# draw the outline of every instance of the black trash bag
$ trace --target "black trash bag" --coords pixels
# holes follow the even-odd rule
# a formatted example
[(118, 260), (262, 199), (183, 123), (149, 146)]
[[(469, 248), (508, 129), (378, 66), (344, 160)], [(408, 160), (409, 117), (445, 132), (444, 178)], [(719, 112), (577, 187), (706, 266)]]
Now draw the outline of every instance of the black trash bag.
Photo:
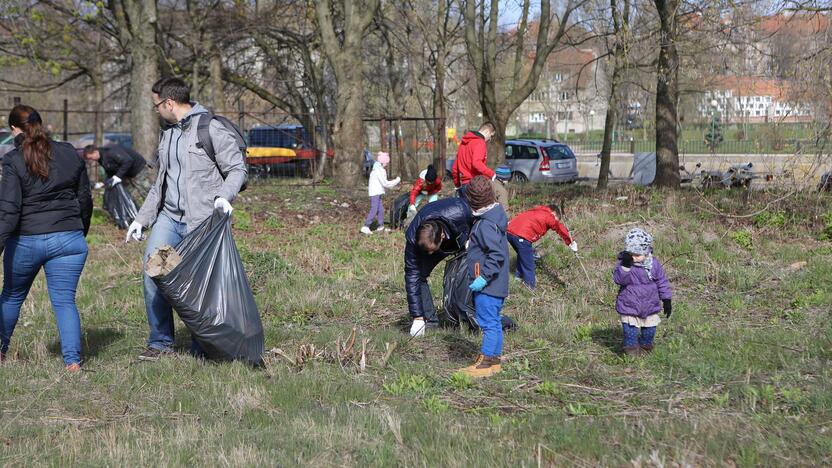
[(112, 187), (107, 184), (103, 194), (104, 204), (104, 208), (108, 213), (118, 227), (126, 230), (136, 217), (138, 212), (136, 204), (128, 189), (124, 187), (124, 183), (119, 183)]
[(409, 201), (410, 193), (409, 192), (399, 196), (394, 200), (392, 208), (390, 211), (389, 225), (391, 229), (401, 229), (405, 227), (404, 223), (407, 217), (407, 212), (409, 205)]
[(173, 307), (209, 358), (222, 361), (239, 360), (262, 366), (264, 351), (264, 332), (259, 312), (231, 231), (231, 217), (216, 209), (213, 215), (204, 221), (174, 248), (182, 260), (168, 272), (148, 272), (149, 276), (157, 273), (153, 280)]
[[(473, 280), (469, 274), (466, 261), (467, 255), (463, 252), (450, 260), (446, 263), (443, 281), (443, 307), (449, 321), (458, 326), (462, 323), (467, 324), (472, 331), (479, 331), (481, 326), (477, 323), (473, 297), (473, 293), (468, 287)], [(502, 328), (506, 331), (517, 329), (516, 323), (509, 317), (502, 315)]]

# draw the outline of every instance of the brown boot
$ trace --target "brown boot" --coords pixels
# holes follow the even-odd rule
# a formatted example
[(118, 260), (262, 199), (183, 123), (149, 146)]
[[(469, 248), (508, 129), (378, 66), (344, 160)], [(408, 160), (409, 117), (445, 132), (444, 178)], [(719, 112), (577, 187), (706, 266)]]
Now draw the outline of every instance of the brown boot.
[(487, 357), (480, 355), (477, 361), (471, 366), (461, 369), (462, 372), (474, 378), (489, 377), (501, 371), (501, 359), (499, 356), (493, 357)]
[(634, 346), (632, 347), (626, 347), (623, 349), (625, 354), (628, 356), (633, 357), (639, 357), (642, 355), (642, 351), (640, 347), (638, 346)]
[(644, 354), (649, 354), (653, 351), (654, 347), (653, 343), (648, 345), (641, 345), (640, 347), (643, 355)]
[(465, 373), (474, 369), (480, 364), (482, 363), (485, 358), (485, 356), (481, 354), (479, 354), (472, 365), (466, 367), (458, 370), (461, 372)]

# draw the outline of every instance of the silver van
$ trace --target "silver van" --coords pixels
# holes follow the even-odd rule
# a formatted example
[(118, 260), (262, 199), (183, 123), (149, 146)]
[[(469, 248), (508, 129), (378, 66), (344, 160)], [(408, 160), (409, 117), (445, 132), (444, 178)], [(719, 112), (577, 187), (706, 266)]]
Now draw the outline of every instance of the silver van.
[(519, 182), (539, 182), (566, 183), (575, 181), (579, 177), (576, 157), (570, 148), (565, 144), (552, 140), (506, 140), (505, 154), (506, 154), (505, 164), (512, 169), (512, 181)]

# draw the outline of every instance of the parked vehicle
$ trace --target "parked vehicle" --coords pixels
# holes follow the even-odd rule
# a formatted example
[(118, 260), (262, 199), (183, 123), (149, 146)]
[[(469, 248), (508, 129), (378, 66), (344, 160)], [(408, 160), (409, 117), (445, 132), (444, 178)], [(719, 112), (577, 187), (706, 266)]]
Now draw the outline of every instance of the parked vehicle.
[(6, 131), (0, 131), (0, 157), (1, 157), (14, 148), (13, 140), (14, 139), (10, 132)]
[(576, 181), (579, 175), (576, 157), (568, 145), (553, 140), (523, 139), (506, 141), (505, 151), (506, 155), (505, 164), (511, 168), (512, 174), (512, 181), (521, 182), (566, 183)]
[[(314, 163), (320, 155), (320, 151), (313, 147), (312, 139), (302, 125), (282, 124), (280, 125), (262, 125), (249, 129), (246, 161), (252, 173), (262, 175), (282, 175), (309, 176)], [(330, 151), (327, 156), (333, 156)]]
[[(129, 133), (104, 133), (102, 146), (111, 145), (115, 144), (127, 148), (133, 148), (132, 135)], [(76, 149), (82, 149), (87, 146), (95, 143), (95, 134), (86, 134), (71, 142)]]

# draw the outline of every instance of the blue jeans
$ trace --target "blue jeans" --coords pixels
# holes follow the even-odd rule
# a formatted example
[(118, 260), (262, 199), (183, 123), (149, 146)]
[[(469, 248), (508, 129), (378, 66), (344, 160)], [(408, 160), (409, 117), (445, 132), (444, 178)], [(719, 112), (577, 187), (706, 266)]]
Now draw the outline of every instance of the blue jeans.
[(61, 345), (61, 350), (65, 364), (81, 363), (81, 339), (80, 318), (76, 303), (76, 290), (88, 253), (88, 248), (82, 231), (64, 231), (53, 233), (10, 237), (5, 243), (3, 291), (0, 297), (0, 349), (4, 354), (8, 351), (10, 340), (18, 321), (21, 306), (26, 298), (33, 282), (42, 266), (46, 276), (48, 292), (57, 324)]
[(656, 327), (647, 327), (641, 328), (624, 323), (622, 323), (624, 335), (624, 348), (633, 348), (638, 345), (643, 346), (648, 346), (653, 344), (656, 331)]
[(483, 339), (480, 353), (487, 357), (498, 357), (502, 355), (503, 337), (502, 323), (500, 314), (505, 299), (492, 296), (482, 293), (475, 293), (473, 295), (477, 321), (483, 332)]
[(532, 289), (536, 288), (535, 255), (535, 250), (532, 244), (527, 240), (511, 234), (507, 234), (507, 239), (517, 254), (517, 264), (515, 276), (519, 278)]
[[(174, 320), (172, 307), (151, 278), (144, 272), (143, 279), (145, 305), (149, 328), (148, 347), (163, 351), (172, 351), (175, 336), (174, 331)], [(153, 226), (145, 248), (144, 261), (145, 266), (148, 259), (158, 248), (167, 245), (175, 247), (187, 234), (187, 225), (173, 220), (162, 211)], [(202, 352), (196, 341), (192, 340), (191, 353), (201, 356)]]

